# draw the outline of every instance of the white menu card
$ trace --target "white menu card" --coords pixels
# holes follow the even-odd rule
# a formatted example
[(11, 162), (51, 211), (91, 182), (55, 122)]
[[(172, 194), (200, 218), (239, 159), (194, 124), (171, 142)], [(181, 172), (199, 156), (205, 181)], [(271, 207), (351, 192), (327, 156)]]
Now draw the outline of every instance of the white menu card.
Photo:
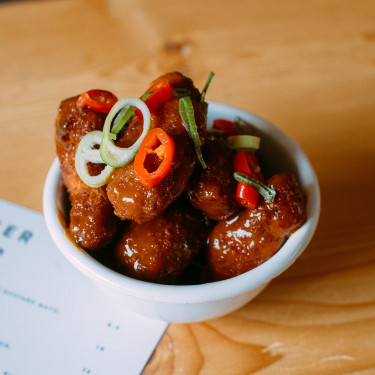
[(145, 318), (117, 308), (115, 302), (106, 297), (91, 281), (77, 271), (60, 253), (49, 236), (42, 214), (0, 199), (0, 375), (38, 375), (42, 374), (97, 375), (123, 375), (140, 374), (164, 332), (168, 323)]

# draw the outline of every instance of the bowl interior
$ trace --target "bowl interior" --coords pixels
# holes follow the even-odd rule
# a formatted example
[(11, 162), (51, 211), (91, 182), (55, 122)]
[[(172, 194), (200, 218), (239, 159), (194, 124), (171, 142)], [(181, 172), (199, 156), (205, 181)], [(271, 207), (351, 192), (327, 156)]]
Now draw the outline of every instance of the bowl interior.
[(52, 164), (45, 183), (43, 198), (43, 209), (48, 229), (55, 243), (64, 256), (76, 267), (86, 275), (103, 286), (125, 294), (161, 303), (196, 303), (219, 300), (244, 293), (256, 288), (268, 282), (278, 275), (291, 265), (307, 246), (312, 237), (317, 225), (320, 209), (320, 196), (318, 182), (314, 171), (308, 159), (300, 147), (288, 136), (270, 123), (251, 113), (219, 103), (209, 102), (208, 113), (208, 128), (212, 127), (212, 121), (217, 118), (233, 120), (238, 116), (250, 124), (255, 133), (261, 137), (261, 146), (259, 152), (259, 159), (266, 176), (270, 176), (274, 173), (288, 171), (294, 174), (307, 197), (307, 222), (289, 238), (275, 255), (263, 264), (248, 272), (228, 280), (197, 285), (163, 285), (140, 281), (122, 275), (106, 267), (98, 262), (72, 242), (67, 234), (61, 218), (67, 216), (66, 207), (66, 194), (62, 181), (59, 168), (59, 163), (57, 159)]

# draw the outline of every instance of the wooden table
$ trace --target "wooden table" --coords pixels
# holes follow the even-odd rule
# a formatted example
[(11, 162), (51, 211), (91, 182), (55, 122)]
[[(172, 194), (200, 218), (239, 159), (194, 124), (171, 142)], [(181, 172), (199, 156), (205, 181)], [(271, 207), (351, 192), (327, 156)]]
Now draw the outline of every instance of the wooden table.
[(120, 96), (139, 95), (153, 78), (167, 71), (178, 70), (193, 78), (198, 87), (202, 87), (210, 70), (217, 72), (206, 99), (222, 102), (249, 110), (273, 122), (298, 142), (307, 153), (319, 177), (322, 196), (321, 220), (315, 236), (303, 255), (289, 270), (279, 277), (256, 299), (240, 310), (222, 318), (202, 323), (170, 326), (145, 370), (144, 374), (320, 374), (357, 374), (375, 374), (375, 241), (374, 237), (375, 133), (375, 1), (325, 0), (290, 1), (192, 0), (188, 2), (131, 0), (57, 1), (10, 1), (0, 3), (0, 198), (42, 211), (42, 188), (47, 171), (54, 157), (54, 121), (60, 100), (92, 88), (108, 89)]

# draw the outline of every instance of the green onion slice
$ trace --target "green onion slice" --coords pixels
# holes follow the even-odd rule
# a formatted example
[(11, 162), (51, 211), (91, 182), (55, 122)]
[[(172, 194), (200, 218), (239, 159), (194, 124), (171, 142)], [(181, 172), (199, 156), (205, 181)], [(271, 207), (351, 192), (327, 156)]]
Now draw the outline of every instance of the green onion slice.
[[(150, 128), (151, 118), (150, 112), (147, 106), (141, 99), (129, 97), (121, 99), (117, 102), (115, 104), (107, 116), (104, 124), (102, 141), (100, 147), (100, 156), (105, 163), (114, 168), (120, 167), (128, 164), (132, 160), (133, 160), (142, 142)], [(111, 130), (111, 126), (114, 119), (119, 112), (123, 110), (125, 115), (132, 110), (131, 107), (136, 107), (142, 112), (143, 118), (143, 130), (141, 135), (135, 143), (128, 148), (122, 148), (115, 145), (113, 140), (116, 140), (116, 135)]]
[(175, 88), (173, 91), (173, 95), (178, 98), (186, 96), (191, 96), (192, 93), (191, 90), (190, 90), (186, 88)]
[(276, 195), (276, 194), (275, 190), (258, 180), (248, 176), (242, 173), (236, 172), (235, 172), (233, 176), (239, 182), (241, 182), (251, 186), (257, 190), (263, 197), (267, 203), (269, 203), (273, 202)]
[(194, 110), (192, 102), (190, 98), (187, 96), (179, 99), (179, 111), (183, 124), (183, 125), (193, 141), (198, 158), (203, 168), (206, 169), (207, 167), (202, 155), (201, 148), (202, 145), (200, 140), (194, 115)]
[(260, 138), (256, 136), (248, 135), (238, 135), (234, 136), (230, 136), (226, 139), (228, 144), (231, 148), (236, 149), (254, 151), (258, 150), (260, 145)]
[(113, 171), (112, 167), (108, 165), (103, 169), (99, 175), (92, 176), (89, 172), (87, 166), (88, 162), (95, 163), (103, 163), (100, 153), (99, 148), (94, 148), (95, 146), (100, 145), (102, 139), (103, 133), (97, 130), (89, 133), (84, 136), (79, 143), (75, 157), (75, 167), (78, 174), (81, 179), (88, 185), (92, 187), (99, 187), (105, 185), (110, 177)]

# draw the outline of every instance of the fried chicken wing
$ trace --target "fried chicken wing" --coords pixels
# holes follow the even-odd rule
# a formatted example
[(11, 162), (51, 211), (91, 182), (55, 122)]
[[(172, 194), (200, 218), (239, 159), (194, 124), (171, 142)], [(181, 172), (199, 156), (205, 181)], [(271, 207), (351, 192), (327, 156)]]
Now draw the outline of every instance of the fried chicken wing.
[[(179, 99), (175, 97), (163, 105), (159, 109), (151, 118), (151, 128), (158, 127), (162, 128), (167, 134), (173, 138), (175, 145), (175, 153), (171, 168), (168, 174), (160, 183), (151, 187), (145, 186), (137, 179), (132, 162), (125, 166), (115, 170), (112, 177), (107, 186), (107, 194), (115, 210), (115, 214), (123, 220), (131, 219), (141, 223), (152, 219), (162, 214), (169, 205), (178, 198), (188, 185), (189, 179), (198, 161), (193, 143), (183, 125), (179, 111)], [(193, 104), (198, 132), (202, 143), (204, 143), (206, 135), (206, 118), (200, 103), (200, 93), (194, 86), (191, 80), (176, 72), (167, 74), (159, 78), (167, 78), (173, 88), (183, 88), (191, 91), (191, 99)], [(135, 116), (119, 143), (119, 147), (128, 147), (136, 141), (141, 133), (142, 121)]]
[(237, 183), (233, 176), (234, 169), (232, 160), (233, 156), (233, 152), (223, 145), (216, 137), (210, 136), (206, 141), (203, 152), (204, 158), (207, 165), (207, 169), (197, 168), (190, 181), (187, 191), (191, 204), (196, 208), (201, 210), (205, 213), (207, 217), (213, 220), (224, 220), (232, 216), (240, 211), (241, 207), (237, 202), (235, 196)]
[(304, 200), (294, 177), (289, 172), (273, 175), (267, 182), (277, 192), (274, 202), (266, 203), (263, 199), (257, 208), (252, 210), (245, 210), (230, 220), (219, 222), (214, 228), (209, 237), (208, 258), (208, 266), (214, 280), (227, 279), (244, 273), (264, 262), (276, 253), (290, 234), (301, 226), (305, 220), (305, 207)]
[[(84, 248), (90, 250), (104, 247), (111, 242), (115, 234), (118, 220), (113, 212), (113, 208), (107, 197), (105, 188), (93, 188), (88, 186), (79, 178), (74, 165), (76, 149), (82, 137), (89, 132), (96, 130), (102, 130), (106, 115), (88, 108), (77, 107), (76, 104), (78, 97), (73, 97), (63, 101), (59, 107), (58, 114), (55, 124), (55, 139), (57, 155), (59, 159), (62, 176), (63, 180), (68, 192), (71, 204), (69, 228), (70, 233), (76, 242)], [(90, 167), (90, 173), (95, 174), (99, 172), (102, 167), (98, 165), (91, 164)]]
[(133, 221), (127, 222), (115, 250), (115, 262), (119, 271), (124, 274), (141, 280), (160, 283), (171, 283), (188, 267), (206, 241), (207, 221), (200, 212), (189, 207), (184, 207), (178, 202), (174, 202), (161, 216), (141, 224)]

